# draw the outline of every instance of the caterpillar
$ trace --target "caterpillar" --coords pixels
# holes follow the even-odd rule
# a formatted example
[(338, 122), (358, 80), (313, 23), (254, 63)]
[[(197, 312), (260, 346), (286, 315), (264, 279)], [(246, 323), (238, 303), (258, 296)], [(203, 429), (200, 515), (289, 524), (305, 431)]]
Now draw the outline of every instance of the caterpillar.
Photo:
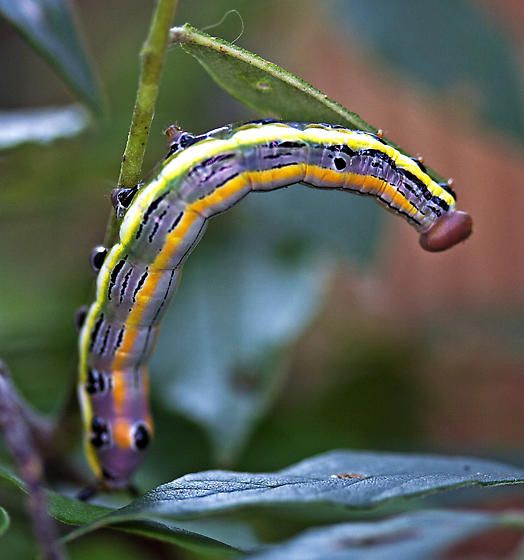
[(142, 460), (153, 434), (153, 423), (148, 404), (149, 383), (147, 365), (165, 308), (175, 292), (184, 262), (201, 237), (210, 218), (231, 208), (251, 192), (274, 190), (298, 183), (321, 189), (336, 189), (373, 197), (388, 209), (400, 215), (418, 230), (422, 247), (430, 251), (444, 250), (467, 238), (471, 232), (472, 222), (468, 214), (455, 210), (456, 196), (448, 184), (437, 184), (427, 173), (422, 163), (400, 153), (379, 136), (334, 125), (263, 120), (237, 125), (228, 125), (201, 135), (193, 135), (172, 126), (169, 130), (170, 149), (156, 176), (146, 184), (130, 188), (115, 188), (112, 193), (112, 203), (121, 222), (118, 242), (111, 248), (96, 247), (91, 256), (92, 267), (98, 272), (95, 302), (86, 311), (79, 314), (79, 378), (78, 391), (85, 429), (84, 444), (88, 460), (100, 487), (108, 489), (129, 487), (131, 477)]

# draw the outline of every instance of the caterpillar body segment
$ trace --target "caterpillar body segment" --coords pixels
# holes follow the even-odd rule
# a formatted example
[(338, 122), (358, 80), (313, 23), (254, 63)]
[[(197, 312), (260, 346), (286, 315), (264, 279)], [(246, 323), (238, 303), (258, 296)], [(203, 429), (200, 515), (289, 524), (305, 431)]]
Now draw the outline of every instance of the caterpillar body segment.
[(165, 309), (175, 292), (186, 259), (202, 235), (210, 218), (231, 208), (251, 192), (273, 190), (300, 182), (324, 190), (341, 190), (374, 197), (378, 202), (410, 223), (421, 235), (421, 245), (432, 252), (446, 249), (468, 237), (471, 231), (471, 220), (468, 215), (455, 209), (456, 198), (449, 186), (436, 183), (425, 171), (422, 163), (401, 154), (378, 136), (333, 125), (271, 121), (266, 120), (238, 125), (228, 125), (197, 137), (172, 126), (168, 131), (170, 149), (156, 176), (149, 183), (130, 189), (115, 189), (111, 197), (117, 213), (123, 219), (119, 231), (119, 241), (105, 253), (100, 249), (93, 253), (93, 263), (98, 272), (96, 298), (83, 319), (80, 334), (79, 393), (85, 428), (85, 447), (90, 465), (102, 485), (108, 488), (127, 487), (153, 435), (153, 424), (148, 405), (148, 381), (147, 366)]

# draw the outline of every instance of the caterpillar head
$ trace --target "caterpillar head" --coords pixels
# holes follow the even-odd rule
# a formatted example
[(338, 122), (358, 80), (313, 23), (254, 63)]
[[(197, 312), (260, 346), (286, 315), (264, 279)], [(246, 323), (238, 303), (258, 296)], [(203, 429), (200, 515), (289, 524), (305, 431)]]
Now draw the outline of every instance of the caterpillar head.
[(144, 456), (144, 452), (151, 440), (152, 432), (150, 421), (139, 420), (131, 421), (125, 418), (117, 418), (110, 421), (94, 415), (91, 424), (91, 429), (86, 443), (89, 447), (88, 456), (95, 470), (99, 473), (101, 486), (107, 489), (116, 489), (129, 488), (131, 477), (142, 461)]

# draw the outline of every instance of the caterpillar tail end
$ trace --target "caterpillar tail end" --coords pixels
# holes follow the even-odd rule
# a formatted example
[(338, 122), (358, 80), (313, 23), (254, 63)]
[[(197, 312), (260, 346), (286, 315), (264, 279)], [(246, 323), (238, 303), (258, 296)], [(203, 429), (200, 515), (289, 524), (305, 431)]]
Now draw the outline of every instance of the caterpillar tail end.
[(472, 219), (470, 215), (462, 211), (453, 211), (440, 217), (427, 232), (421, 234), (419, 240), (420, 245), (426, 250), (432, 252), (438, 252), (443, 251), (467, 239), (472, 232)]

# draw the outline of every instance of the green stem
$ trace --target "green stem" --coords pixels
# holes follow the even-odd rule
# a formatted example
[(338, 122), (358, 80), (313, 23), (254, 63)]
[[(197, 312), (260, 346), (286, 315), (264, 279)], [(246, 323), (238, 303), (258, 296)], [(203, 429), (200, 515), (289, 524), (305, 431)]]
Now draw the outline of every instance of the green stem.
[[(136, 185), (141, 177), (142, 166), (159, 89), (160, 80), (169, 41), (169, 31), (177, 6), (177, 0), (157, 0), (148, 35), (140, 53), (141, 68), (133, 114), (118, 180), (118, 186), (129, 187)], [(118, 223), (115, 213), (112, 211), (108, 222), (104, 244), (108, 247), (114, 244), (117, 237)]]

